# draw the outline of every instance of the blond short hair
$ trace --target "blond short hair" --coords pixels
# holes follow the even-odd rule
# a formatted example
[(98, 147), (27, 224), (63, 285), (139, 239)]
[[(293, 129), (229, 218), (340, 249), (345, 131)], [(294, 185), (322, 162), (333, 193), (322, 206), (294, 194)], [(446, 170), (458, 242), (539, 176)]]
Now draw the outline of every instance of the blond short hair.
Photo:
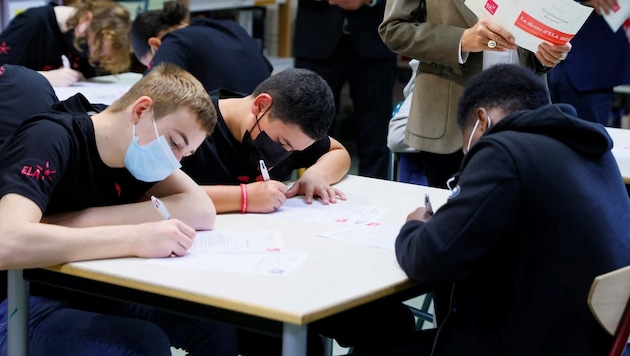
[[(83, 0), (71, 5), (77, 9), (72, 17), (65, 23), (70, 28), (76, 27), (80, 19), (88, 13), (92, 13), (92, 19), (85, 34), (75, 38), (74, 45), (79, 51), (81, 45), (87, 42), (87, 36), (89, 32), (94, 34), (94, 41), (90, 47), (88, 61), (93, 66), (97, 65), (112, 74), (116, 74), (124, 72), (129, 69), (131, 62), (131, 22), (130, 15), (127, 9), (121, 5), (111, 0)], [(102, 50), (106, 43), (111, 47), (110, 53), (106, 55), (101, 55)]]
[(153, 101), (153, 110), (156, 120), (183, 108), (188, 110), (197, 117), (198, 122), (209, 136), (213, 131), (217, 121), (217, 115), (216, 110), (209, 95), (200, 82), (190, 73), (173, 64), (165, 62), (156, 66), (135, 84), (120, 98), (110, 105), (107, 109), (113, 112), (120, 112), (126, 109), (142, 96), (149, 96)]

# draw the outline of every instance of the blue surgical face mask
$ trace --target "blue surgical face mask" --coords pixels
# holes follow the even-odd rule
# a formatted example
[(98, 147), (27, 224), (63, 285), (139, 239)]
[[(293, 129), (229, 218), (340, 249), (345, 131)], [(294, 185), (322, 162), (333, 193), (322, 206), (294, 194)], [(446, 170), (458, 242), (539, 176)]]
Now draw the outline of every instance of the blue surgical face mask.
[(153, 140), (145, 146), (140, 146), (138, 143), (139, 138), (135, 133), (135, 123), (132, 129), (132, 134), (133, 138), (127, 150), (125, 158), (125, 166), (136, 179), (146, 182), (156, 182), (164, 179), (182, 166), (177, 159), (164, 136), (160, 136), (157, 130), (155, 119), (152, 120), (157, 138)]

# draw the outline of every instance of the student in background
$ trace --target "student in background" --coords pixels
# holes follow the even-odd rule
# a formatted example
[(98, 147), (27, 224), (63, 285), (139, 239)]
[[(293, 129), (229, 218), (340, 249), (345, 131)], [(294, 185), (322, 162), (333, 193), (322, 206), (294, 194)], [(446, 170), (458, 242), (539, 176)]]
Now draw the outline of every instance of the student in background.
[(195, 18), (188, 25), (185, 21), (189, 10), (179, 1), (165, 1), (162, 10), (148, 11), (138, 15), (132, 24), (132, 41), (134, 53), (140, 62), (149, 69), (162, 62), (169, 62), (177, 65), (193, 74), (204, 86), (208, 92), (222, 88), (250, 94), (257, 85), (270, 76), (273, 70), (272, 66), (264, 55), (258, 43), (236, 21)]
[[(215, 126), (216, 113), (207, 92), (193, 76), (175, 66), (166, 64), (156, 68), (110, 106), (92, 105), (80, 94), (54, 104), (50, 110), (34, 116), (20, 124), (0, 147), (0, 270), (40, 267), (74, 261), (131, 256), (148, 257), (182, 256), (192, 244), (196, 230), (213, 229), (216, 213), (211, 201), (195, 182), (178, 169), (180, 159), (193, 153)], [(170, 355), (170, 345), (187, 350), (191, 354), (236, 355), (236, 331), (225, 325), (201, 321), (149, 308), (33, 285), (31, 289), (30, 306), (29, 346), (31, 354), (79, 355), (126, 354), (149, 355)], [(6, 348), (6, 325), (9, 317), (4, 287), (0, 311), (0, 350)], [(161, 198), (172, 214), (172, 219), (165, 220), (145, 197), (153, 194)]]
[[(337, 198), (345, 200), (345, 195), (331, 185), (343, 178), (350, 168), (350, 155), (340, 143), (326, 134), (335, 115), (334, 99), (327, 83), (317, 74), (308, 70), (290, 68), (273, 75), (264, 81), (250, 94), (241, 94), (225, 90), (214, 91), (211, 95), (218, 112), (218, 124), (213, 134), (206, 139), (194, 155), (186, 158), (182, 162), (183, 168), (211, 197), (219, 213), (230, 212), (244, 212), (267, 213), (279, 208), (287, 198), (304, 193), (309, 204), (317, 195), (324, 204), (335, 203)], [(308, 168), (291, 188), (281, 181), (288, 179), (291, 173), (297, 168)], [(266, 163), (271, 180), (264, 182), (259, 165), (261, 158)]]
[(99, 74), (97, 68), (111, 74), (117, 74), (128, 70), (130, 63), (130, 29), (131, 23), (128, 11), (122, 6), (111, 0), (82, 0), (71, 6), (58, 6), (52, 3), (45, 6), (28, 9), (14, 18), (0, 34), (0, 63), (21, 65), (39, 72), (47, 78), (53, 86), (68, 86), (84, 78), (89, 78)]
[(59, 101), (52, 87), (45, 77), (35, 71), (22, 66), (6, 64), (0, 66), (0, 145), (19, 124), (26, 119), (35, 114), (49, 109), (52, 104)]
[(630, 264), (630, 203), (616, 162), (611, 152), (612, 142), (604, 127), (576, 117), (574, 107), (561, 104), (551, 105), (544, 81), (529, 70), (516, 65), (496, 65), (470, 79), (459, 101), (458, 116), (465, 156), (457, 179), (451, 182), (452, 194), (445, 204), (431, 216), (421, 207), (410, 213), (396, 240), (396, 256), (403, 270), (421, 288), (449, 287), (449, 293), (434, 296), (436, 310), (447, 308), (448, 313), (438, 320), (438, 330), (420, 335), (405, 351), (386, 350), (382, 355), (406, 355), (417, 349), (416, 355), (574, 355), (603, 355), (608, 351), (613, 339), (595, 319), (586, 302), (593, 279), (599, 275)]
[(423, 185), (428, 185), (427, 178), (422, 167), (421, 158), (418, 150), (408, 146), (404, 142), (404, 138), (411, 105), (414, 84), (417, 71), (419, 64), (418, 60), (413, 59), (408, 62), (412, 72), (410, 79), (403, 90), (404, 100), (394, 111), (392, 118), (390, 120), (387, 141), (388, 148), (397, 156), (398, 164), (398, 181), (408, 183)]

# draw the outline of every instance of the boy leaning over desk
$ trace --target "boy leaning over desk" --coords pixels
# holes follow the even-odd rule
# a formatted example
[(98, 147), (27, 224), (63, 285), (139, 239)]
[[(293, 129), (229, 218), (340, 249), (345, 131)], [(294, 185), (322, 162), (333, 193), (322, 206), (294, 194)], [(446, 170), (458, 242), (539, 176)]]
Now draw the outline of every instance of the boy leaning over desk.
[[(282, 205), (287, 198), (302, 194), (309, 203), (317, 196), (325, 204), (347, 199), (345, 195), (333, 185), (344, 177), (350, 166), (350, 155), (340, 142), (326, 135), (335, 114), (334, 96), (325, 80), (311, 70), (290, 68), (279, 72), (264, 81), (250, 94), (242, 94), (221, 90), (211, 93), (218, 115), (217, 127), (193, 155), (182, 160), (183, 169), (205, 190), (216, 206), (218, 212), (271, 212)], [(339, 344), (353, 347), (357, 350), (368, 350), (372, 347), (390, 345), (401, 335), (412, 333), (415, 327), (414, 319), (409, 309), (401, 303), (385, 301), (372, 303), (317, 322), (309, 326), (309, 354), (322, 354), (320, 333), (336, 339)], [(239, 330), (239, 354), (246, 356), (264, 356), (280, 354), (281, 339)], [(307, 167), (299, 179), (289, 188), (284, 182), (296, 168)], [(261, 159), (268, 174), (261, 167)]]
[[(331, 186), (343, 178), (350, 168), (350, 155), (342, 144), (327, 134), (335, 114), (335, 106), (333, 94), (325, 80), (310, 70), (290, 68), (280, 72), (263, 81), (251, 94), (236, 93), (224, 89), (210, 92), (218, 113), (217, 129), (202, 144), (195, 155), (185, 158), (182, 162), (183, 168), (206, 192), (215, 204), (218, 213), (235, 212), (269, 213), (280, 207), (286, 199), (298, 195), (304, 195), (309, 204), (316, 195), (324, 204), (335, 203), (337, 199), (345, 200), (345, 194)], [(290, 188), (281, 181), (288, 179), (294, 169), (307, 168), (298, 180)], [(266, 181), (260, 168), (262, 159), (272, 180)]]
[[(213, 203), (194, 181), (179, 170), (181, 158), (192, 154), (214, 128), (217, 114), (208, 94), (196, 79), (176, 66), (165, 64), (153, 70), (110, 106), (92, 105), (80, 94), (55, 104), (51, 108), (21, 123), (0, 147), (0, 270), (40, 267), (73, 261), (130, 256), (161, 257), (184, 254), (192, 244), (196, 230), (213, 229), (216, 213)], [(234, 328), (210, 322), (204, 322), (148, 308), (81, 295), (64, 293), (35, 285), (31, 287), (30, 306), (29, 346), (31, 354), (125, 354), (170, 355), (170, 346), (182, 348), (192, 354), (235, 355), (237, 351), (236, 334)], [(6, 290), (1, 290), (4, 300), (0, 307), (0, 354), (7, 351), (7, 311)], [(164, 220), (144, 195), (159, 196), (169, 209), (173, 219)]]

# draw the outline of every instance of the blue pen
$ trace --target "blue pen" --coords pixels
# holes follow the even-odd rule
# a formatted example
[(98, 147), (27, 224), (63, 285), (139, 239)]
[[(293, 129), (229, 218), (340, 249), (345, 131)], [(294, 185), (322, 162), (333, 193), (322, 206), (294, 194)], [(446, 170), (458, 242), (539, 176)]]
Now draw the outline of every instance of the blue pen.
[(154, 196), (151, 196), (151, 199), (154, 205), (162, 217), (167, 220), (171, 219), (171, 216), (165, 205), (158, 198)]

